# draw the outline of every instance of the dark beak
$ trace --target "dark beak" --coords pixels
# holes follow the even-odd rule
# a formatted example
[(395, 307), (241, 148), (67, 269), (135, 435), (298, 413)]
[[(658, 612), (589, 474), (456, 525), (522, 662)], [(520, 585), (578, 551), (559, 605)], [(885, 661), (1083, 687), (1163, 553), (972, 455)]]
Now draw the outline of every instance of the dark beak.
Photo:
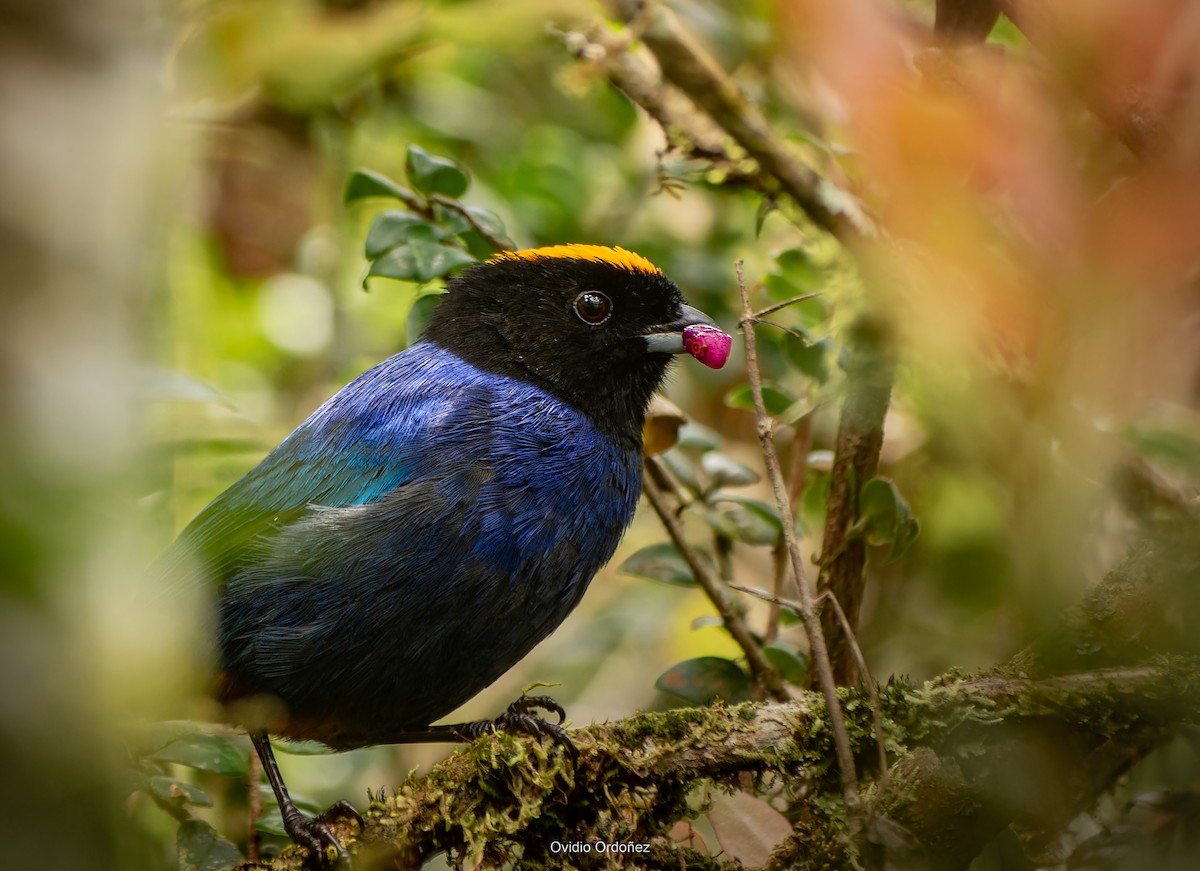
[(678, 319), (670, 323), (657, 326), (643, 336), (648, 352), (678, 354), (687, 352), (683, 338), (683, 332), (688, 326), (698, 325), (717, 326), (710, 316), (684, 303), (681, 307), (681, 313)]

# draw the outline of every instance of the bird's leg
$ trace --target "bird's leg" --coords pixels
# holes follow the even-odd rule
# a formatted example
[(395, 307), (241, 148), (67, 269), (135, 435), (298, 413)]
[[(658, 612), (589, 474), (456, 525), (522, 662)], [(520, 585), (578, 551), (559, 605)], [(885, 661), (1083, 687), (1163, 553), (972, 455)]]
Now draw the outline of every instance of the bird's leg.
[(329, 868), (328, 848), (333, 846), (337, 855), (336, 863), (349, 865), (349, 855), (345, 848), (333, 835), (326, 824), (333, 819), (346, 818), (355, 820), (361, 831), (364, 822), (360, 814), (346, 801), (339, 801), (317, 817), (306, 816), (293, 802), (280, 774), (267, 733), (263, 731), (251, 731), (249, 735), (262, 764), (278, 803), (286, 832), (293, 841), (309, 850), (309, 860), (318, 868)]
[[(565, 718), (565, 711), (554, 699), (544, 696), (523, 696), (511, 704), (504, 713), (494, 718), (456, 724), (437, 725), (418, 730), (409, 730), (389, 735), (382, 742), (394, 744), (405, 743), (472, 741), (491, 731), (505, 731), (527, 735), (537, 738), (547, 737), (562, 747), (573, 760), (578, 757), (578, 751), (567, 732), (561, 725)], [(538, 717), (534, 712), (537, 708), (556, 714), (558, 719), (556, 724)]]

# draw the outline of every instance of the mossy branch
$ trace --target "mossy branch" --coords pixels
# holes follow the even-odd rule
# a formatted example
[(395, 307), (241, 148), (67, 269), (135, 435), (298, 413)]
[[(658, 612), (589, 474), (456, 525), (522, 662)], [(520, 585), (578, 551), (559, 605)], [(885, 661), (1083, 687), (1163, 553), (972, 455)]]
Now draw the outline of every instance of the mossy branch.
[[(665, 836), (674, 822), (695, 816), (712, 790), (738, 788), (741, 776), (772, 772), (806, 792), (803, 857), (785, 842), (776, 853), (809, 868), (817, 861), (848, 863), (856, 849), (845, 839), (839, 780), (827, 764), (833, 753), (824, 703), (818, 693), (805, 693), (793, 701), (647, 713), (574, 731), (580, 759), (573, 765), (557, 747), (507, 735), (491, 735), (454, 754), (425, 777), (412, 777), (392, 795), (370, 805), (365, 832), (355, 833), (349, 823), (337, 833), (352, 840), (357, 868), (417, 867), (441, 851), (469, 866), (500, 866), (520, 856), (520, 868), (561, 868), (564, 858), (554, 845), (570, 842), (635, 845), (638, 868), (739, 867), (692, 851)], [(1059, 802), (1056, 818), (1093, 794), (1086, 786), (1070, 797), (1062, 795), (1062, 783), (1087, 781), (1087, 772), (1113, 770), (1112, 759), (1138, 759), (1175, 726), (1200, 718), (1200, 661), (1178, 657), (1141, 666), (1064, 675), (1039, 681), (993, 674), (937, 681), (918, 688), (895, 680), (882, 689), (883, 715), (890, 742), (900, 755), (886, 790), (867, 793), (873, 817), (885, 816), (942, 856), (969, 857), (1011, 819), (1036, 819), (1049, 802)], [(864, 765), (872, 764), (874, 742), (869, 701), (859, 690), (842, 691), (851, 740)], [(1020, 797), (994, 790), (998, 780), (1012, 777), (1011, 760), (1020, 755), (1056, 760), (1024, 769)], [(273, 862), (241, 866), (280, 870), (301, 868), (302, 851), (293, 847)], [(952, 867), (940, 858), (933, 867)]]

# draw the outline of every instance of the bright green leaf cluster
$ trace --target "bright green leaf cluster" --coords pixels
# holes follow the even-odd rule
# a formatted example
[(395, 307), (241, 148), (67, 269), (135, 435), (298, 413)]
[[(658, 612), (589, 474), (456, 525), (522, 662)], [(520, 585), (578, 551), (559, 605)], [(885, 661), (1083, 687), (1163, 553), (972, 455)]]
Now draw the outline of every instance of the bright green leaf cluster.
[(367, 235), (364, 252), (370, 264), (367, 277), (381, 277), (424, 284), (450, 275), (490, 254), (498, 247), (512, 247), (500, 219), (490, 211), (464, 205), (458, 200), (468, 189), (470, 181), (466, 171), (454, 161), (433, 155), (416, 146), (408, 146), (406, 162), (406, 174), (411, 187), (406, 187), (382, 175), (366, 169), (355, 170), (348, 179), (344, 193), (346, 204), (374, 197), (400, 200), (404, 208), (386, 210), (376, 216)]

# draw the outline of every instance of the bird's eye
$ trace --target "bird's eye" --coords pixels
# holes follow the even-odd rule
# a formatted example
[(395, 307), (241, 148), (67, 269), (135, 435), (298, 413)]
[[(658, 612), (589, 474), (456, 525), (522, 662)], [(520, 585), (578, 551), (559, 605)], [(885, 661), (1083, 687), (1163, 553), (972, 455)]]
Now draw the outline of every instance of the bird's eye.
[(612, 303), (606, 295), (597, 291), (587, 291), (579, 294), (575, 299), (574, 304), (575, 311), (578, 317), (587, 324), (595, 326), (604, 323), (610, 317), (612, 310)]

